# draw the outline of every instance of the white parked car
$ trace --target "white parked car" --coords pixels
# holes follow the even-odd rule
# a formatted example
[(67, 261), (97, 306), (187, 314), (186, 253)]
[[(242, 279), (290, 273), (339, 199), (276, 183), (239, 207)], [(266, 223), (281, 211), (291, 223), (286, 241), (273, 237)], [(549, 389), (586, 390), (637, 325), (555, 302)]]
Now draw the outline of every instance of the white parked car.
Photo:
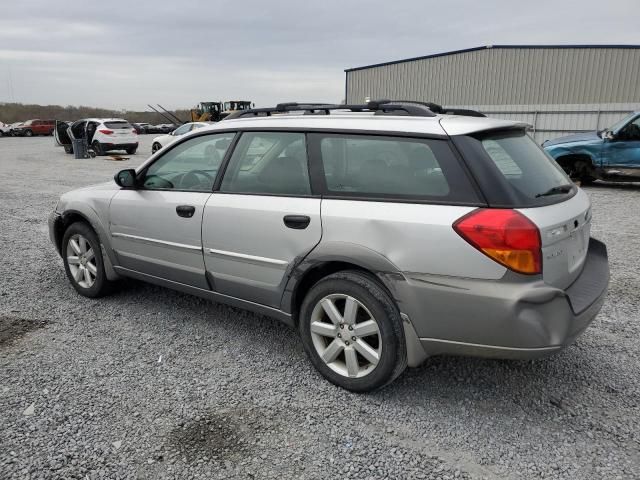
[(9, 136), (11, 133), (11, 128), (10, 126), (5, 124), (2, 122), (0, 122), (0, 137), (5, 136)]
[(114, 118), (108, 119), (89, 118), (80, 120), (73, 123), (67, 122), (57, 122), (54, 133), (57, 143), (65, 148), (65, 153), (73, 153), (73, 148), (72, 139), (78, 139), (85, 138), (88, 146), (90, 146), (97, 155), (102, 155), (109, 151), (118, 150), (124, 150), (130, 155), (135, 154), (138, 147), (138, 136), (136, 131), (133, 127), (127, 120)]
[(211, 124), (211, 122), (190, 122), (182, 125), (176, 129), (172, 132), (164, 135), (159, 136), (153, 139), (152, 146), (152, 153), (156, 152), (162, 148), (173, 142), (179, 137), (191, 131), (207, 126)]

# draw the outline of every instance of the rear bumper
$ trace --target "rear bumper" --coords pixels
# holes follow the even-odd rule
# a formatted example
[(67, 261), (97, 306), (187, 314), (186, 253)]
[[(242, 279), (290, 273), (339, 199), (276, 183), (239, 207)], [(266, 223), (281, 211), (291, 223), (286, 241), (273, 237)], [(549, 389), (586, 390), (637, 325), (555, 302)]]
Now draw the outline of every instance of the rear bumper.
[(588, 326), (600, 310), (605, 299), (609, 278), (608, 258), (605, 244), (591, 238), (583, 272), (566, 291), (548, 285), (538, 278), (534, 280), (512, 274), (498, 281), (486, 281), (470, 279), (436, 278), (424, 275), (406, 274), (406, 282), (397, 282), (396, 296), (401, 310), (410, 320), (421, 350), (409, 363), (415, 365), (428, 356), (440, 354), (454, 354), (501, 358), (515, 358), (526, 359), (549, 355), (572, 343)]

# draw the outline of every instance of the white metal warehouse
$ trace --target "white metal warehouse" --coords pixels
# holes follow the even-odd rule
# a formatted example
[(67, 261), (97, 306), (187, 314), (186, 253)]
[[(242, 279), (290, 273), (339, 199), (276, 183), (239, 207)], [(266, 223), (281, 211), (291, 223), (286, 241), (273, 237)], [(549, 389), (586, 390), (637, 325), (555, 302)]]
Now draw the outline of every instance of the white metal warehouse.
[(434, 102), (449, 107), (472, 108), (481, 111), (489, 116), (526, 121), (534, 126), (533, 137), (539, 142), (571, 133), (605, 128), (632, 111), (640, 109), (640, 46), (606, 45), (592, 45), (522, 46), (507, 45), (480, 47), (347, 69), (345, 98), (348, 103), (361, 103), (366, 99), (406, 99)]

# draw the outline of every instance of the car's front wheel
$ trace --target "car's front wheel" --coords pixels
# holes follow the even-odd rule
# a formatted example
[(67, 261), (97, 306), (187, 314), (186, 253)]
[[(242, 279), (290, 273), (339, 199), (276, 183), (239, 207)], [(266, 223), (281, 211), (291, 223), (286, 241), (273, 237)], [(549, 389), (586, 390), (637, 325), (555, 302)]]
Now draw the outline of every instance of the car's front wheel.
[(86, 297), (95, 298), (103, 296), (111, 291), (113, 284), (107, 279), (99, 241), (97, 235), (90, 226), (83, 222), (76, 222), (69, 226), (64, 233), (61, 250), (67, 276), (77, 292)]
[(132, 155), (134, 155), (136, 153), (137, 149), (137, 147), (131, 147), (126, 149), (127, 154)]
[(31, 130), (27, 130), (24, 132), (24, 136), (28, 137), (32, 137), (33, 136), (33, 132)]
[(152, 146), (152, 153), (156, 153), (158, 151), (162, 148), (161, 144), (154, 142)]
[(406, 347), (400, 314), (392, 298), (378, 282), (367, 274), (355, 271), (344, 271), (326, 277), (313, 286), (304, 299), (300, 312), (299, 327), (305, 350), (317, 370), (332, 383), (348, 390), (359, 392), (366, 392), (385, 386), (403, 372), (406, 367)]

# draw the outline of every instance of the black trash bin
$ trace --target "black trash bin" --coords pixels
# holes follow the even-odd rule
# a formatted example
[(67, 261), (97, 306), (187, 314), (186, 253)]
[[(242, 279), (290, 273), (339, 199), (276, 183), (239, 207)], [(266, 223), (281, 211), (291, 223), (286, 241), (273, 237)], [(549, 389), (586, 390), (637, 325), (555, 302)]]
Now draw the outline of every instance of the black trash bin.
[(88, 145), (86, 139), (83, 138), (79, 139), (73, 139), (72, 142), (75, 159), (84, 159), (89, 158), (88, 149)]

